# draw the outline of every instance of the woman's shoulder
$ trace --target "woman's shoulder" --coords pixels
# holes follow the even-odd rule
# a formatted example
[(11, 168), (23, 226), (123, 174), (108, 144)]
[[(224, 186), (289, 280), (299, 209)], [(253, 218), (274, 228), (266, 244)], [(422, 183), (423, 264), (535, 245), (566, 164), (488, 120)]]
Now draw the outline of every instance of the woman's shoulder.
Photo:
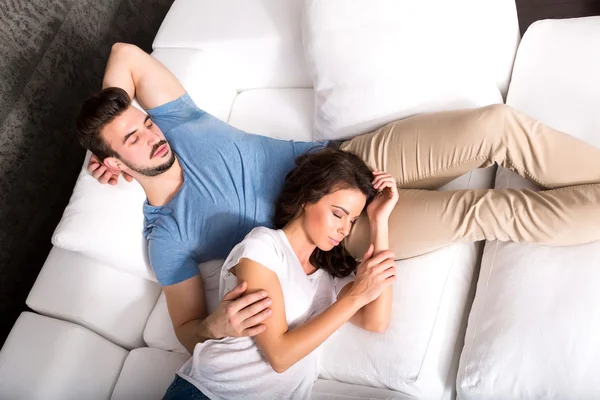
[(226, 263), (234, 265), (238, 263), (241, 258), (248, 258), (269, 267), (272, 265), (276, 265), (282, 261), (283, 248), (283, 244), (280, 231), (264, 227), (258, 227), (250, 231), (240, 243), (234, 247), (229, 256)]
[(279, 240), (279, 230), (273, 229), (266, 227), (260, 226), (254, 228), (247, 234), (243, 240), (251, 239), (274, 240)]

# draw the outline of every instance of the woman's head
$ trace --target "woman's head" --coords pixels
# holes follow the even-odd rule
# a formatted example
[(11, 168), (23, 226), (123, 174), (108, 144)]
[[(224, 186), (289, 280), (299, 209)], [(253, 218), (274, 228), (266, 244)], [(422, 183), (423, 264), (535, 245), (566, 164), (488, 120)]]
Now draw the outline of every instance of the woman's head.
[(311, 262), (317, 267), (325, 269), (337, 276), (346, 276), (356, 267), (356, 263), (340, 242), (349, 234), (352, 225), (375, 194), (372, 172), (360, 158), (353, 154), (339, 150), (321, 149), (298, 157), (296, 161), (296, 168), (287, 175), (283, 189), (276, 203), (274, 221), (276, 228), (283, 228), (287, 223), (299, 218), (308, 237), (317, 247), (311, 258)]

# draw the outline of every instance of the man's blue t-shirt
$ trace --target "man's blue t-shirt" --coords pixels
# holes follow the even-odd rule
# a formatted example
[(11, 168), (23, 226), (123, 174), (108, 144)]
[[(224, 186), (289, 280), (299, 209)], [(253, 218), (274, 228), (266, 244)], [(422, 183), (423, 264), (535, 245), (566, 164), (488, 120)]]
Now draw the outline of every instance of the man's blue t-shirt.
[(315, 146), (323, 147), (324, 143), (284, 141), (243, 132), (199, 109), (186, 93), (181, 98), (147, 111), (153, 121), (162, 131), (177, 156), (183, 170), (184, 183), (168, 204), (158, 207), (144, 203), (145, 228), (144, 233), (147, 240), (150, 261), (159, 282), (163, 286), (175, 284), (199, 274), (198, 263), (216, 259), (224, 259), (235, 245), (241, 241), (254, 227), (261, 226), (272, 227), (274, 204), (282, 188), (285, 176), (295, 166), (294, 159)]

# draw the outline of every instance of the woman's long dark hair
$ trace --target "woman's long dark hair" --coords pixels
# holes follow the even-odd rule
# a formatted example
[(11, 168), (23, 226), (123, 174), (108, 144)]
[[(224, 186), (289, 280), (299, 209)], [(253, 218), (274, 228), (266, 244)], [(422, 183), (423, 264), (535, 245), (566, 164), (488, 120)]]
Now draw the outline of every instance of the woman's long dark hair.
[[(376, 192), (372, 185), (373, 177), (372, 172), (358, 156), (348, 152), (327, 148), (323, 148), (315, 151), (310, 151), (296, 159), (296, 167), (286, 175), (283, 189), (276, 202), (275, 209), (274, 224), (279, 230), (296, 217), (302, 213), (303, 206), (316, 203), (324, 196), (338, 190), (345, 189), (357, 189), (367, 197), (367, 205), (371, 202)], [(344, 247), (343, 242), (329, 251), (322, 251), (317, 247), (311, 255), (310, 262), (317, 268), (322, 269), (337, 277), (346, 277), (357, 268), (357, 262)]]

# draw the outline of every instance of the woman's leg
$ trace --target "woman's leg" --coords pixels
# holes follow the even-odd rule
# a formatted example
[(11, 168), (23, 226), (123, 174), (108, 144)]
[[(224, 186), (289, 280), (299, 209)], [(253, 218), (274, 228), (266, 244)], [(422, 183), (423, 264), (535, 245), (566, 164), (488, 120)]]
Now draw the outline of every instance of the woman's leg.
[[(584, 243), (600, 239), (600, 220), (592, 205), (600, 204), (600, 192), (596, 183), (600, 183), (600, 150), (566, 134), (551, 128), (507, 106), (495, 105), (477, 109), (425, 114), (392, 123), (374, 132), (360, 136), (343, 143), (341, 149), (358, 154), (370, 167), (385, 170), (395, 176), (400, 188), (419, 189), (434, 189), (475, 168), (490, 166), (496, 163), (512, 170), (546, 188), (557, 188), (570, 185), (581, 185), (550, 192), (515, 191), (511, 190), (439, 192), (423, 190), (403, 192), (390, 222), (390, 243), (399, 258), (422, 254), (455, 241), (469, 241), (487, 239), (511, 240), (522, 242), (561, 245)], [(364, 218), (356, 224), (346, 244), (353, 254), (359, 255), (368, 239), (368, 223)]]

